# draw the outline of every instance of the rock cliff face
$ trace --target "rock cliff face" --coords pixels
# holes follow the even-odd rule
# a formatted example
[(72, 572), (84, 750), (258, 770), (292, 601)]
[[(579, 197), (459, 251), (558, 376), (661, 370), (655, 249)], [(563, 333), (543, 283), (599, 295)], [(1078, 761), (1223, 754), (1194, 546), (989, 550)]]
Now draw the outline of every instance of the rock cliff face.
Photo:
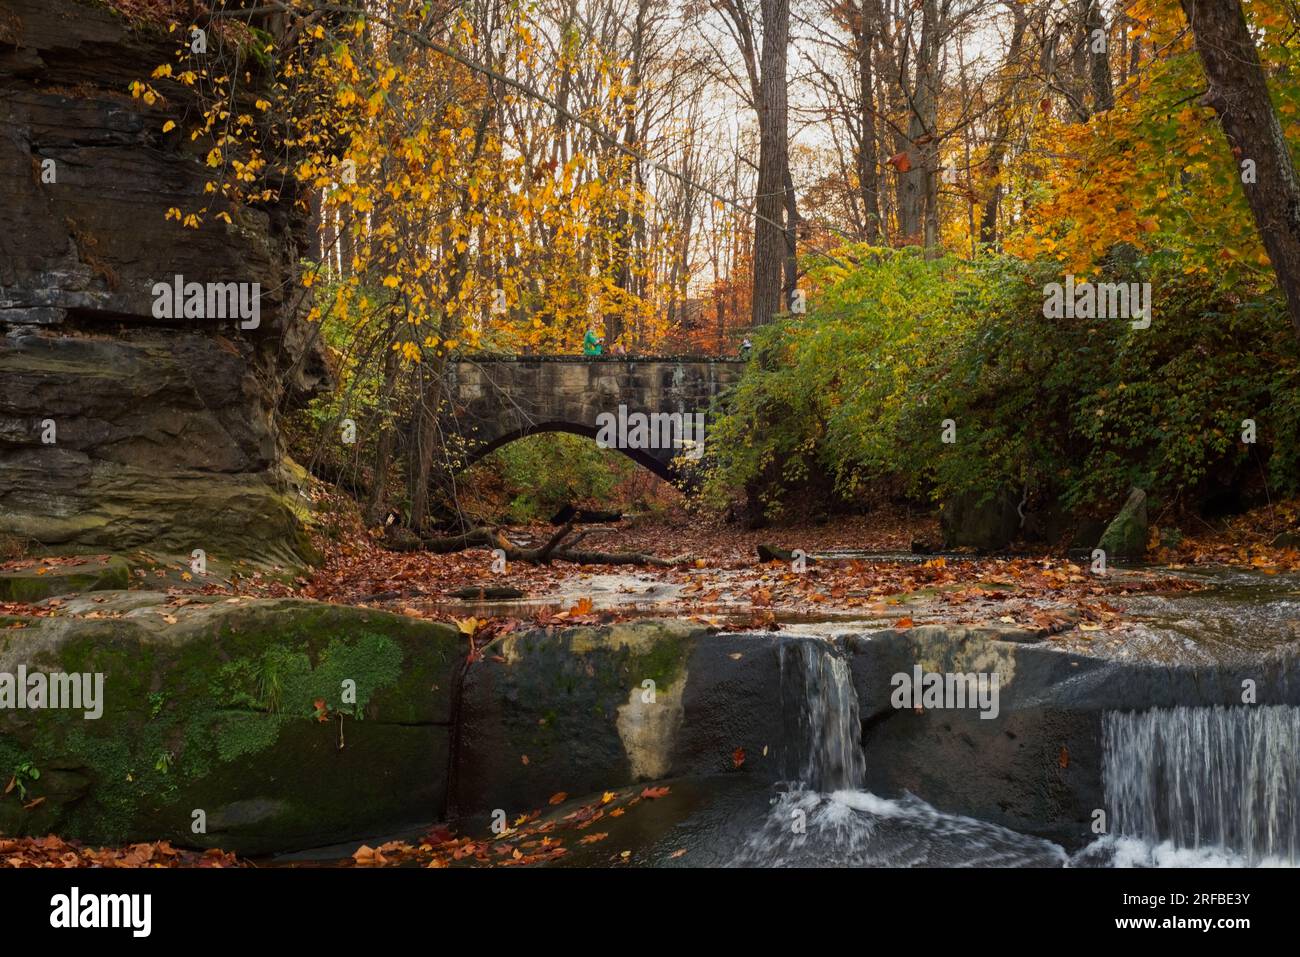
[[(165, 217), (167, 209), (200, 206), (208, 172), (201, 161), (210, 144), (191, 140), (183, 125), (184, 90), (171, 86), (152, 108), (129, 96), (129, 86), (174, 56), (175, 39), (158, 30), (133, 25), (92, 0), (0, 0), (0, 536), (53, 551), (146, 549), (184, 554), (201, 547), (213, 558), (295, 562), (307, 552), (300, 521), (303, 504), (276, 434), (279, 412), (315, 389), (324, 371), (286, 300), (304, 233), (288, 193), (277, 205), (239, 210), (230, 224), (212, 220), (193, 230)], [(155, 318), (155, 286), (179, 275), (187, 282), (259, 284), (261, 296), (257, 327), (233, 319)], [(164, 134), (168, 118), (179, 124)]]

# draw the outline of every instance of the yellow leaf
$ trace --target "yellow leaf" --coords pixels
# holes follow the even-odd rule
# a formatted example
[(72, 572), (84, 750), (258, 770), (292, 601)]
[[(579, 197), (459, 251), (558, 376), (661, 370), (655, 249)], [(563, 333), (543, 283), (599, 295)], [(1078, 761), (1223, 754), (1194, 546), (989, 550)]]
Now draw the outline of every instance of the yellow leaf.
[(176, 127), (176, 123), (172, 120), (168, 120), (163, 124), (162, 131), (165, 132), (169, 132)]

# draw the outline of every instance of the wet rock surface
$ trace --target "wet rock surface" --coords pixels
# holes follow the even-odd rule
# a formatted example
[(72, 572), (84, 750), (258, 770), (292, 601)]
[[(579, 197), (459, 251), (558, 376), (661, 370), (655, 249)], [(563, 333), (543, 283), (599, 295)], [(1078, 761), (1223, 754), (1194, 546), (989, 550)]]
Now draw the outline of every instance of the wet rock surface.
[[(256, 852), (308, 847), (447, 817), (468, 834), (484, 828), (497, 810), (512, 821), (577, 795), (640, 787), (668, 779), (704, 782), (652, 812), (629, 861), (667, 862), (693, 832), (702, 859), (797, 863), (965, 863), (976, 848), (994, 862), (1051, 864), (1090, 841), (1094, 811), (1107, 806), (1105, 716), (1156, 709), (1242, 707), (1245, 688), (1265, 707), (1300, 706), (1297, 646), (1284, 639), (1294, 583), (1279, 576), (1245, 576), (1213, 591), (1131, 597), (1147, 614), (1141, 626), (1159, 647), (1180, 642), (1180, 622), (1231, 620), (1234, 601), (1251, 599), (1274, 629), (1273, 640), (1233, 646), (1235, 656), (1140, 657), (1131, 645), (1097, 655), (1063, 648), (1072, 632), (1028, 644), (1013, 626), (834, 627), (727, 633), (698, 622), (646, 619), (614, 625), (540, 628), (503, 634), (465, 661), (465, 637), (452, 627), (366, 609), (309, 602), (132, 592), (92, 592), (59, 600), (51, 617), (22, 619), (0, 632), (0, 674), (25, 668), (105, 674), (104, 718), (88, 722), (79, 713), (6, 710), (0, 717), (0, 766), (40, 768), (41, 777), (0, 801), (0, 829), (33, 834), (51, 829), (91, 841), (149, 837)], [(997, 697), (954, 705), (896, 698), (897, 677), (920, 674), (997, 676)], [(786, 819), (797, 812), (850, 842), (818, 851), (787, 841)], [(207, 812), (207, 836), (188, 831), (196, 808)], [(731, 840), (737, 832), (764, 836), (761, 849)], [(345, 678), (357, 682), (355, 705), (342, 697)]]
[[(302, 241), (302, 220), (291, 212), (292, 199), (240, 211), (229, 225), (213, 220), (194, 230), (166, 218), (167, 209), (201, 207), (208, 175), (202, 156), (211, 145), (161, 128), (187, 104), (186, 88), (161, 80), (166, 98), (151, 108), (125, 91), (171, 57), (175, 38), (130, 24), (101, 5), (78, 0), (11, 0), (0, 15), (0, 536), (47, 551), (126, 550), (140, 546), (186, 556), (196, 547), (265, 563), (300, 562), (311, 556), (301, 525), (304, 502), (278, 442), (276, 419), (286, 398), (301, 399), (320, 383), (324, 367), (283, 300)], [(153, 287), (178, 275), (189, 281), (261, 284), (260, 326), (246, 330), (229, 320), (156, 320)]]
[(48, 566), (37, 565), (5, 570), (0, 568), (0, 600), (16, 602), (34, 602), (53, 596), (90, 591), (126, 588), (129, 582), (129, 565), (124, 559), (114, 556), (103, 557)]
[[(235, 600), (203, 596), (177, 600), (158, 593), (110, 592), (66, 600), (55, 617), (28, 619), (23, 628), (0, 630), (0, 673), (102, 674), (101, 716), (89, 720), (84, 709), (5, 709), (0, 715), (0, 765), (10, 774), (27, 765), (40, 775), (0, 800), (0, 828), (7, 833), (59, 833), (102, 844), (165, 838), (188, 846), (217, 846), (245, 853), (309, 846), (442, 815), (446, 797), (453, 689), (464, 651), (462, 636), (449, 626), (369, 610), (295, 600)], [(207, 831), (194, 832), (195, 811), (202, 811)]]

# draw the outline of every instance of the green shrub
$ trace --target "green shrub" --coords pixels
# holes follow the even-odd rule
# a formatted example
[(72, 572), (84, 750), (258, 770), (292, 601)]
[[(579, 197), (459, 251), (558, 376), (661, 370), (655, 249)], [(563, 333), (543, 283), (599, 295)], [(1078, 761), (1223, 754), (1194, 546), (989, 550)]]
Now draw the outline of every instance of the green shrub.
[[(1063, 279), (1056, 267), (1001, 258), (975, 261), (926, 260), (916, 251), (855, 248), (843, 252), (858, 263), (854, 268), (820, 267), (812, 275), (825, 286), (809, 316), (777, 322), (755, 333), (755, 358), (711, 432), (706, 499), (718, 505), (745, 490), (773, 512), (826, 477), (838, 498), (859, 501), (874, 494), (940, 500), (970, 492), (988, 495), (1008, 485), (1083, 511), (1110, 509), (1136, 483), (1166, 501), (1184, 500), (1267, 474), (1273, 493), (1300, 492), (1300, 357), (1283, 305), (1275, 296), (1249, 298), (1184, 274), (1176, 262), (1133, 255), (1107, 263), (1105, 281), (1152, 281), (1155, 314), (1150, 329), (1134, 329), (1123, 319), (1048, 319), (1043, 316), (1044, 284)], [(1241, 442), (1242, 420), (1257, 422), (1257, 445)], [(956, 422), (956, 443), (939, 441), (945, 419)]]

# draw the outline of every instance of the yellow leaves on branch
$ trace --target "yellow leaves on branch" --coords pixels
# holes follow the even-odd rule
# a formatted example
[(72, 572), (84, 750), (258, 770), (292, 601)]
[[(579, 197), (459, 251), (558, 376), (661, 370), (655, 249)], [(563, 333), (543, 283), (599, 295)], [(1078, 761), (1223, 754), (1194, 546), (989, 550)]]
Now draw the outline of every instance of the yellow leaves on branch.
[[(495, 121), (480, 127), (488, 95), (482, 78), (442, 55), (405, 49), (401, 65), (388, 61), (390, 36), (366, 28), (361, 17), (299, 30), (295, 48), (277, 51), (272, 82), (258, 89), (249, 110), (246, 84), (219, 75), (221, 58), (190, 59), (185, 31), (178, 32), (177, 64), (159, 66), (152, 77), (191, 86), (199, 100), (202, 119), (191, 128), (191, 140), (205, 139), (203, 161), (214, 173), (204, 192), (220, 195), (227, 210), (276, 197), (266, 183), (269, 156), (280, 157), (302, 189), (320, 191), (322, 216), (347, 235), (351, 272), (326, 284), (309, 271), (301, 277), (311, 318), (358, 324), (402, 322), (402, 340), (392, 346), (409, 363), (490, 340), (495, 345), (575, 346), (594, 317), (620, 313), (628, 327), (651, 332), (662, 319), (651, 265), (631, 265), (640, 296), (628, 292), (601, 272), (611, 252), (627, 242), (627, 225), (649, 208), (649, 196), (634, 184), (625, 159), (575, 154), (562, 164), (529, 158)], [(575, 65), (584, 57), (592, 58), (602, 88), (591, 92), (597, 122), (618, 126), (627, 94), (618, 65), (592, 46), (574, 42), (562, 49), (561, 58)], [(525, 22), (514, 22), (503, 37), (526, 63), (539, 49)], [(449, 40), (470, 50), (484, 43), (467, 17), (457, 20)], [(171, 209), (166, 217), (196, 229), (207, 209), (192, 213)], [(159, 94), (137, 80), (131, 94), (152, 104)], [(232, 213), (218, 212), (215, 218), (232, 224)], [(275, 125), (275, 146), (262, 139)]]

